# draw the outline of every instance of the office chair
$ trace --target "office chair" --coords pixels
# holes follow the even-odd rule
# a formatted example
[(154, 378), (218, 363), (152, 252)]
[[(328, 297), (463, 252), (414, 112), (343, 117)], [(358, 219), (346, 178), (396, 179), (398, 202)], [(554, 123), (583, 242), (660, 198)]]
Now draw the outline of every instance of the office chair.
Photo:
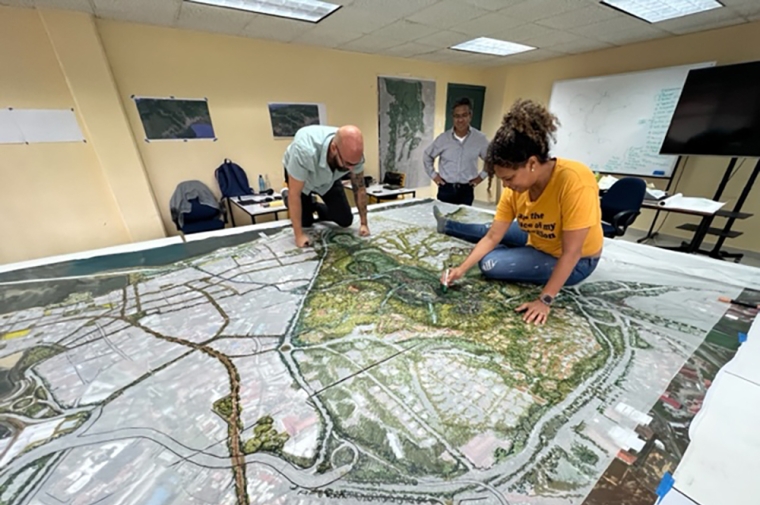
[[(172, 219), (178, 231), (187, 234), (218, 230), (224, 228), (226, 221), (226, 214), (209, 188), (200, 181), (184, 181), (177, 186), (170, 202), (170, 208)], [(190, 204), (190, 211), (180, 212), (184, 201)]]
[(616, 181), (603, 196), (601, 200), (602, 222), (603, 233), (606, 238), (614, 238), (623, 236), (628, 228), (640, 214), (640, 210), (646, 193), (646, 184), (641, 178), (627, 177)]

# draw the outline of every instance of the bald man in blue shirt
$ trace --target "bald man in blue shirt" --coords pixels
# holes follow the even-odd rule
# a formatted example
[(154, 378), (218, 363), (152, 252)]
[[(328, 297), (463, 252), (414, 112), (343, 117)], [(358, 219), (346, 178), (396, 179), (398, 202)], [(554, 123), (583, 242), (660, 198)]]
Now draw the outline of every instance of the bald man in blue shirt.
[[(337, 127), (315, 125), (302, 128), (297, 132), (293, 141), (286, 150), (283, 160), (288, 188), (283, 191), (283, 197), (288, 208), (297, 247), (304, 247), (310, 245), (310, 238), (303, 232), (303, 227), (310, 227), (314, 221), (313, 213), (316, 211), (321, 220), (332, 221), (342, 227), (350, 227), (353, 221), (353, 214), (345, 194), (341, 179), (349, 173), (360, 218), (360, 236), (366, 236), (370, 234), (367, 222), (367, 198), (364, 180), (364, 147), (362, 134), (358, 127), (350, 125)], [(315, 203), (311, 197), (316, 194), (320, 196), (324, 203)]]

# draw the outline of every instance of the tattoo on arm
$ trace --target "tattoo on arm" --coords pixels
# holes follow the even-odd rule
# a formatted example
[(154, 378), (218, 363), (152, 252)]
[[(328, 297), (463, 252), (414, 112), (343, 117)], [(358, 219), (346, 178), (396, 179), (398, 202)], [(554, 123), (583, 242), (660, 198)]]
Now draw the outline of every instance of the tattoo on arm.
[(356, 204), (359, 211), (360, 219), (362, 225), (367, 225), (367, 197), (363, 173), (351, 173), (351, 179), (352, 187)]

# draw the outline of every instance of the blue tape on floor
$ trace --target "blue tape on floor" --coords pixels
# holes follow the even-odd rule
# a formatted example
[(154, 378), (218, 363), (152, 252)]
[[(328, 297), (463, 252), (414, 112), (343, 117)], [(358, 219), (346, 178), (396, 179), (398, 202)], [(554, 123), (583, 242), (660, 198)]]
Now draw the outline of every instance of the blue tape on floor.
[(670, 472), (666, 472), (663, 476), (661, 481), (656, 490), (657, 497), (659, 497), (657, 503), (659, 504), (665, 496), (672, 488), (674, 484), (674, 478)]

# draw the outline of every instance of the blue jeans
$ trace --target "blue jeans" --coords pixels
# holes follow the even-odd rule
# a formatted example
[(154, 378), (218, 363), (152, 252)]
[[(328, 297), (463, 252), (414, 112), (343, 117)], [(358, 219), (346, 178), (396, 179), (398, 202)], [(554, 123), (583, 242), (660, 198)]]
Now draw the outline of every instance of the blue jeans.
[[(511, 225), (498, 246), (481, 259), (479, 263), (480, 270), (486, 278), (506, 281), (539, 284), (545, 284), (549, 280), (558, 259), (527, 245), (528, 233), (522, 230), (515, 220)], [(491, 226), (482, 224), (468, 224), (447, 220), (444, 229), (445, 234), (454, 237), (459, 238), (472, 243), (476, 243), (486, 235)], [(577, 284), (588, 277), (596, 268), (599, 258), (586, 257), (579, 260), (565, 284), (569, 286)]]

